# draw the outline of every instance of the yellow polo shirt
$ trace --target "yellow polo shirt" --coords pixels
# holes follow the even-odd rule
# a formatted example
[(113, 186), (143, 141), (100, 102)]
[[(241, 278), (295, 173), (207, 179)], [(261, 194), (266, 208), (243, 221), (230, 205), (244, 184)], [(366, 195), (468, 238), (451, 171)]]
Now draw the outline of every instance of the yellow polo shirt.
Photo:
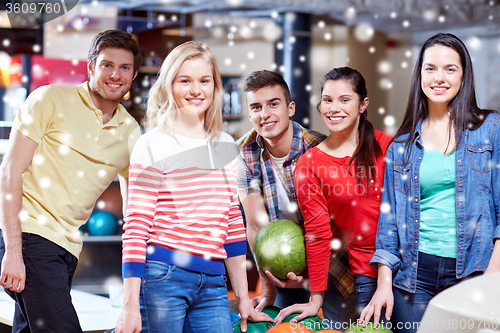
[(78, 228), (88, 220), (97, 199), (119, 173), (128, 179), (129, 155), (140, 133), (138, 124), (122, 105), (118, 106), (112, 119), (106, 124), (102, 123), (103, 113), (94, 106), (89, 93), (88, 82), (76, 86), (53, 85), (40, 87), (31, 93), (26, 101), (18, 110), (13, 127), (37, 143), (33, 159), (23, 176), (23, 194), (20, 218), (22, 231), (39, 235), (59, 245), (78, 258), (82, 247)]

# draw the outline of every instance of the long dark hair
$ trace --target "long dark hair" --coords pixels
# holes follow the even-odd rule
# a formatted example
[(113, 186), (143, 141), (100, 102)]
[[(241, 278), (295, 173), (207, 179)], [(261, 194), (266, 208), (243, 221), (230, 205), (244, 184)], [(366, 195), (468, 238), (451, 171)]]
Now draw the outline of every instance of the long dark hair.
[(452, 34), (439, 33), (428, 39), (421, 48), (413, 73), (410, 92), (407, 106), (403, 121), (401, 126), (397, 132), (395, 138), (408, 133), (409, 135), (406, 141), (406, 146), (407, 150), (415, 138), (415, 131), (418, 121), (425, 118), (428, 114), (427, 98), (421, 87), (421, 72), (424, 53), (430, 47), (437, 45), (441, 45), (451, 48), (459, 54), (463, 71), (461, 86), (457, 94), (449, 103), (450, 115), (455, 127), (455, 133), (457, 146), (461, 142), (463, 133), (468, 129), (474, 130), (480, 127), (489, 113), (496, 112), (492, 110), (480, 109), (477, 104), (474, 83), (474, 78), (471, 58), (465, 45), (459, 38)]
[[(376, 160), (384, 155), (382, 150), (375, 137), (374, 127), (367, 119), (367, 109), (360, 116), (358, 128), (358, 144), (356, 149), (348, 163), (348, 169), (350, 174), (350, 166), (353, 161), (356, 170), (361, 168), (362, 172), (356, 171), (356, 177), (359, 183), (364, 183), (369, 187), (369, 179), (374, 179), (377, 175), (373, 172)], [(350, 83), (354, 91), (359, 97), (360, 104), (367, 96), (367, 91), (365, 79), (358, 71), (349, 67), (341, 67), (330, 70), (320, 81), (322, 96), (324, 86), (328, 80), (342, 80)], [(318, 106), (319, 109), (321, 101)]]

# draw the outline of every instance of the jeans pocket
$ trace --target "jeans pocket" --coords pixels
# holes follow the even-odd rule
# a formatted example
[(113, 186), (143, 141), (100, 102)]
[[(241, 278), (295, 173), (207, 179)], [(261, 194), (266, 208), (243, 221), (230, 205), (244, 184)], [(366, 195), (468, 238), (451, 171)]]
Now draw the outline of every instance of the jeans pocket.
[(144, 274), (144, 280), (150, 283), (161, 282), (169, 279), (174, 271), (176, 270), (176, 266), (164, 262), (153, 260), (147, 259)]
[(227, 277), (225, 275), (221, 275), (221, 284), (225, 287), (227, 287)]
[(492, 144), (481, 144), (479, 145), (467, 145), (468, 152), (470, 164), (472, 169), (481, 173), (489, 172), (491, 167), (491, 162)]
[(396, 190), (404, 194), (405, 194), (409, 191), (410, 183), (410, 175), (411, 163), (413, 162), (410, 162), (406, 164), (401, 164), (393, 163), (394, 175), (394, 184), (395, 190)]

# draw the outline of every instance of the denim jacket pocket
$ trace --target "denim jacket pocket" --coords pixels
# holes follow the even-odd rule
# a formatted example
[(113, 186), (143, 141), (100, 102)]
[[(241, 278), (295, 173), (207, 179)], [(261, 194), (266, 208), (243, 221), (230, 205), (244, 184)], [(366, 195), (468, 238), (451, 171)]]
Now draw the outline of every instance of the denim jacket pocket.
[(404, 194), (405, 194), (409, 191), (410, 185), (410, 171), (412, 162), (410, 162), (405, 164), (401, 164), (393, 163), (394, 175), (394, 184), (395, 190), (396, 190)]
[(489, 172), (491, 167), (491, 162), (492, 144), (482, 144), (480, 145), (467, 145), (468, 152), (471, 169), (482, 173)]

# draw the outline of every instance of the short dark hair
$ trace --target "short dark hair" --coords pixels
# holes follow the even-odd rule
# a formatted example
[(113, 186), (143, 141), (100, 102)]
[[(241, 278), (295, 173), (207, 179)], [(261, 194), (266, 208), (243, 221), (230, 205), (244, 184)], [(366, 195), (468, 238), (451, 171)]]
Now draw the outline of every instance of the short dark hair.
[(110, 29), (101, 32), (94, 37), (91, 43), (88, 54), (88, 59), (91, 63), (93, 68), (95, 68), (96, 60), (100, 53), (107, 48), (113, 48), (124, 49), (132, 52), (134, 59), (134, 72), (138, 71), (142, 63), (142, 55), (138, 43), (132, 36), (132, 35), (124, 31), (117, 29)]
[(282, 75), (276, 72), (265, 70), (252, 72), (246, 79), (244, 89), (245, 92), (254, 92), (262, 88), (267, 87), (279, 86), (282, 88), (287, 106), (292, 102), (290, 91), (288, 86)]

